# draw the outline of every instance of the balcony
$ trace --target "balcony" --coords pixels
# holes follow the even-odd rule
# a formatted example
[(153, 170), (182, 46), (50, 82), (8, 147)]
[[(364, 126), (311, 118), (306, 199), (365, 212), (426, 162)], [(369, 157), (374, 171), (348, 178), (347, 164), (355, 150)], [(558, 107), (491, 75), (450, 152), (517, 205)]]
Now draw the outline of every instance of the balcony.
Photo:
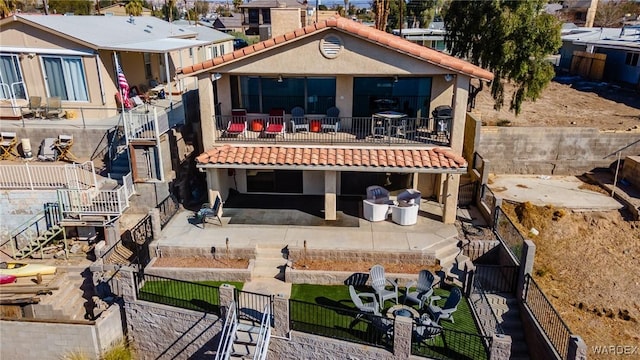
[(228, 125), (231, 121), (238, 122), (237, 116), (225, 115), (216, 115), (216, 142), (226, 143), (287, 144), (354, 144), (384, 146), (423, 146), (427, 145), (440, 146), (449, 146), (451, 140), (450, 135), (451, 121), (437, 121), (432, 118), (400, 117), (393, 118), (375, 117), (341, 117), (329, 119), (322, 115), (308, 115), (294, 122), (290, 114), (286, 114), (284, 120), (284, 132), (275, 134), (265, 132), (266, 124), (273, 122), (281, 122), (281, 119), (269, 116), (269, 114), (249, 113), (244, 120), (239, 120), (243, 127), (232, 127), (232, 131), (228, 131)]

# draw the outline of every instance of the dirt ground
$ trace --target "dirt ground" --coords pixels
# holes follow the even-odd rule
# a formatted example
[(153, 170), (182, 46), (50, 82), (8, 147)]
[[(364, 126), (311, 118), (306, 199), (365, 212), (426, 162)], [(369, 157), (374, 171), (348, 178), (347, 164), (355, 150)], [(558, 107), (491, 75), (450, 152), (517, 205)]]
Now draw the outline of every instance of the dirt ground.
[[(485, 86), (483, 91), (476, 97), (476, 107), (472, 113), (479, 114), (484, 125), (495, 125), (502, 120), (510, 120), (510, 126), (533, 126), (592, 127), (604, 130), (619, 130), (640, 129), (640, 95), (638, 91), (626, 90), (619, 87), (604, 83), (579, 81), (575, 78), (558, 78), (563, 82), (552, 81), (544, 91), (541, 97), (535, 102), (525, 102), (522, 107), (522, 112), (516, 117), (513, 113), (508, 111), (511, 94), (505, 95), (505, 106), (499, 111), (493, 110), (494, 102), (490, 94), (489, 88)], [(510, 91), (513, 87), (506, 85), (505, 90)]]
[(588, 358), (615, 358), (610, 355), (600, 357), (592, 352), (591, 346), (604, 345), (626, 345), (637, 346), (640, 342), (640, 246), (640, 221), (629, 221), (626, 213), (617, 211), (601, 212), (578, 212), (550, 207), (537, 207), (525, 202), (517, 206), (506, 204), (505, 210), (521, 227), (521, 231), (527, 234), (532, 227), (540, 231), (538, 236), (528, 235), (536, 243), (536, 258), (534, 268), (534, 279), (542, 288), (571, 330), (583, 337), (588, 347)]
[(156, 267), (167, 267), (190, 268), (230, 268), (247, 269), (249, 262), (247, 259), (217, 259), (207, 258), (185, 257), (162, 257), (157, 259), (153, 266)]
[(378, 264), (382, 265), (385, 269), (385, 273), (413, 274), (417, 274), (420, 270), (427, 269), (434, 273), (440, 270), (441, 266), (430, 266), (415, 264), (399, 263), (369, 262), (339, 262), (331, 261), (309, 260), (305, 260), (303, 261), (298, 261), (293, 265), (294, 269), (319, 270), (344, 271), (362, 272), (367, 273), (372, 266)]

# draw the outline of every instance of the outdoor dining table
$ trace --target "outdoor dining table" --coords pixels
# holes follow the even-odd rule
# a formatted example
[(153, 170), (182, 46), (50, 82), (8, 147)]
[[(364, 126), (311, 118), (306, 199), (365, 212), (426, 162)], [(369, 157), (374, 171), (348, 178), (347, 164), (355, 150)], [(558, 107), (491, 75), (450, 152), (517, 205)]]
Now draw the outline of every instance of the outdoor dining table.
[(394, 111), (384, 111), (382, 112), (375, 113), (372, 115), (371, 128), (371, 134), (375, 137), (380, 136), (384, 137), (386, 135), (392, 136), (391, 130), (393, 126), (403, 119), (409, 115)]

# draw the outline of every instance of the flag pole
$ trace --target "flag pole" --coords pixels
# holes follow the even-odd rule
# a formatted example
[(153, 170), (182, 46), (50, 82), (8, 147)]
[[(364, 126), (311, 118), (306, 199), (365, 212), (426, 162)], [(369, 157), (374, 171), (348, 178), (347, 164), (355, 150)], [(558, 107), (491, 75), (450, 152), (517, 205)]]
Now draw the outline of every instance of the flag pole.
[(114, 50), (113, 55), (115, 67), (114, 72), (116, 76), (116, 82), (118, 90), (119, 95), (120, 93), (121, 111), (121, 115), (122, 113), (124, 118), (125, 107), (124, 109), (124, 96), (121, 89), (119, 81), (117, 80), (119, 75), (118, 73), (119, 63), (117, 58), (117, 54)]

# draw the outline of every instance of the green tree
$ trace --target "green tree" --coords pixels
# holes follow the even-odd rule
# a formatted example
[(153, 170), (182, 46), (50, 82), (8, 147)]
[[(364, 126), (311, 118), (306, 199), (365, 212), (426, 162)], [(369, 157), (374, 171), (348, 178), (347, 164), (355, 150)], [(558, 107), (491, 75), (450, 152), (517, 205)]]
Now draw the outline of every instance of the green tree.
[(197, 0), (194, 4), (194, 8), (195, 12), (199, 15), (204, 15), (208, 14), (209, 10), (209, 3), (206, 1), (201, 0)]
[[(491, 93), (495, 101), (494, 107), (499, 110), (504, 104), (504, 82), (514, 83), (515, 90), (510, 101), (510, 110), (519, 115), (523, 101), (535, 101), (554, 76), (554, 69), (552, 64), (546, 61), (546, 57), (557, 52), (561, 45), (559, 21), (554, 17), (543, 12), (542, 8), (546, 1), (542, 0), (530, 0), (526, 1), (508, 0), (478, 1), (453, 0), (445, 11), (444, 18), (447, 33), (444, 40), (453, 55), (467, 59), (473, 63), (494, 72), (495, 77), (491, 87)], [(482, 81), (478, 90), (482, 89)], [(475, 96), (477, 92), (469, 95)]]
[(10, 1), (4, 0), (0, 0), (0, 18), (4, 18), (10, 16), (14, 10), (14, 4)]
[(85, 0), (49, 0), (48, 3), (49, 9), (49, 13), (52, 14), (54, 13), (59, 14), (72, 13), (76, 15), (88, 15), (92, 14), (94, 7), (94, 2)]
[(239, 12), (239, 7), (243, 4), (243, 0), (233, 0), (234, 13), (235, 12)]
[(139, 16), (142, 14), (143, 8), (143, 4), (142, 0), (131, 0), (125, 5), (125, 9), (128, 15)]
[(170, 21), (177, 20), (180, 18), (180, 13), (179, 15), (178, 9), (176, 5), (176, 0), (165, 0), (165, 4), (163, 5), (162, 10), (163, 17), (166, 21)]

